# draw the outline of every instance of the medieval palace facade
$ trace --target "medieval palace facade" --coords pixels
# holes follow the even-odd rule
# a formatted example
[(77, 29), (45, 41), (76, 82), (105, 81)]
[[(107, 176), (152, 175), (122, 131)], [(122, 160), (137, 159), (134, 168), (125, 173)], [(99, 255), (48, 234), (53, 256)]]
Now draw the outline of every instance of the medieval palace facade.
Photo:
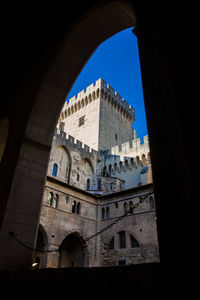
[[(41, 267), (81, 267), (106, 266), (158, 262), (159, 258), (156, 225), (156, 217), (151, 169), (151, 165), (148, 136), (143, 137), (145, 142), (141, 142), (132, 126), (135, 119), (135, 110), (101, 78), (92, 84), (65, 103), (58, 122), (53, 141), (48, 170), (41, 212), (36, 249), (41, 250), (36, 252), (34, 258)], [(59, 251), (51, 251), (55, 249)]]

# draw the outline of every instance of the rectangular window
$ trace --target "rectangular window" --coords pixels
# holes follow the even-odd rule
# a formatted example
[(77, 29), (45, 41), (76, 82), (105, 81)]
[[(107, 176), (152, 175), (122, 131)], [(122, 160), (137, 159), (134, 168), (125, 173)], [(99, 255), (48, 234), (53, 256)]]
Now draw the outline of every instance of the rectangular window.
[(84, 125), (85, 121), (85, 116), (81, 116), (83, 117), (79, 118), (79, 126), (78, 124), (79, 127), (83, 125)]
[(120, 243), (119, 247), (120, 245), (120, 249), (126, 248), (126, 235), (124, 231), (120, 231), (122, 232), (119, 232), (119, 245)]

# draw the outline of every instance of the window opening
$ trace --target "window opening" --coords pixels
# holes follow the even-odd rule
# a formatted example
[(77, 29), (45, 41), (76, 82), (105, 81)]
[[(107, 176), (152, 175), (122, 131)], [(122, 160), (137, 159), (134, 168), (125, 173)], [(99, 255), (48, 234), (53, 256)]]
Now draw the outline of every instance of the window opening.
[(79, 214), (80, 214), (81, 209), (81, 205), (80, 202), (78, 202), (76, 211), (78, 215)]
[(85, 116), (83, 116), (79, 118), (79, 127), (84, 125), (85, 123)]
[(77, 173), (77, 181), (79, 181), (80, 177), (79, 173)]
[(53, 205), (51, 205), (55, 208), (59, 207), (58, 206), (58, 198), (59, 198), (58, 194), (55, 194), (53, 197)]
[(102, 220), (106, 219), (105, 218), (105, 208), (102, 208)]
[(106, 219), (109, 219), (110, 217), (110, 208), (108, 207), (106, 207)]
[(130, 240), (132, 249), (133, 248), (140, 247), (139, 243), (138, 242), (133, 236), (133, 235), (130, 234)]
[(72, 213), (75, 213), (76, 211), (76, 201), (74, 199), (72, 206)]
[(101, 179), (98, 179), (98, 190), (101, 190)]
[(126, 248), (126, 236), (125, 231), (121, 231), (120, 233), (119, 231), (119, 245), (120, 249), (122, 249)]
[(53, 169), (52, 174), (53, 176), (57, 176), (58, 167), (56, 163), (53, 165)]
[(126, 202), (124, 204), (124, 212), (125, 214), (128, 210), (128, 206)]
[(133, 211), (133, 207), (134, 209), (133, 202), (131, 200), (129, 203), (129, 211), (132, 215)]
[(113, 236), (109, 243), (108, 248), (108, 250), (114, 250), (114, 238)]
[(51, 191), (48, 195), (48, 205), (51, 206), (52, 206), (53, 202), (53, 194)]
[(90, 189), (90, 179), (87, 179), (87, 191), (91, 190)]

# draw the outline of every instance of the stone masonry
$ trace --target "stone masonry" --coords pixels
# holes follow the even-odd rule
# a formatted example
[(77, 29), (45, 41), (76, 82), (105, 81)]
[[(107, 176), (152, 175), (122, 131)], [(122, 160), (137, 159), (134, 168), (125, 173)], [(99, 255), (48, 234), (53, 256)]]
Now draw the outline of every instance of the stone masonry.
[[(150, 262), (158, 262), (159, 258), (156, 225), (156, 217), (151, 170), (151, 165), (148, 136), (144, 136), (144, 144), (138, 139), (132, 126), (135, 116), (135, 110), (108, 85), (100, 79), (64, 104), (55, 133), (50, 158), (39, 226), (37, 248), (46, 249), (56, 249), (60, 250), (43, 255), (39, 252), (35, 253), (35, 259), (40, 259), (40, 267), (99, 266), (104, 266)], [(89, 238), (110, 224), (145, 197), (145, 201), (113, 226), (94, 237)]]

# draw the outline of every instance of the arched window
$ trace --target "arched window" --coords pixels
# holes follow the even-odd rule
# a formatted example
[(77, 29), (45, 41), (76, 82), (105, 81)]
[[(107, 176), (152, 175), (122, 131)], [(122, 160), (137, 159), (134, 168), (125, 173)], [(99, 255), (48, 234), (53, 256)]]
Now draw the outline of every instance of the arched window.
[(109, 168), (108, 174), (109, 173), (108, 175), (111, 176), (112, 174), (112, 165), (110, 163)]
[(128, 160), (126, 158), (125, 162), (125, 166), (127, 170), (128, 168)]
[(134, 161), (133, 156), (130, 160), (131, 167), (135, 166), (134, 165)]
[(129, 211), (132, 215), (133, 211), (133, 202), (131, 200), (129, 203)]
[(53, 194), (51, 191), (48, 196), (48, 202), (47, 202), (49, 206), (52, 206), (53, 202)]
[(77, 175), (77, 181), (79, 181), (80, 177), (78, 172)]
[(135, 163), (136, 163), (136, 167), (137, 169), (140, 165), (140, 161), (139, 156), (136, 156)]
[(72, 206), (72, 213), (75, 213), (76, 211), (76, 201), (74, 199)]
[(59, 197), (56, 193), (53, 197), (53, 205), (51, 205), (55, 208), (59, 207), (58, 206), (58, 201)]
[(106, 207), (106, 219), (109, 219), (110, 217), (110, 208), (108, 207)]
[(122, 161), (120, 161), (119, 166), (119, 170), (121, 173), (122, 169)]
[(102, 220), (106, 219), (105, 218), (105, 208), (102, 208)]
[(101, 190), (101, 179), (98, 179), (98, 190)]
[(141, 157), (142, 163), (142, 165), (145, 166), (147, 164), (146, 159), (145, 153), (144, 155), (143, 153)]
[(52, 174), (53, 176), (57, 176), (58, 167), (56, 163), (53, 165), (53, 169)]
[(140, 247), (140, 246), (137, 240), (130, 234), (130, 240), (132, 249), (133, 248)]
[(79, 214), (80, 214), (81, 209), (81, 205), (79, 201), (77, 204), (77, 206), (76, 213)]
[(104, 166), (103, 171), (103, 176), (107, 176), (107, 168), (108, 167)]
[(114, 171), (116, 175), (117, 169), (117, 163), (114, 163)]
[(87, 182), (87, 189), (89, 192), (90, 188), (90, 179), (88, 177)]
[(126, 248), (126, 235), (125, 231), (121, 231), (120, 233), (119, 231), (119, 248), (121, 249)]

